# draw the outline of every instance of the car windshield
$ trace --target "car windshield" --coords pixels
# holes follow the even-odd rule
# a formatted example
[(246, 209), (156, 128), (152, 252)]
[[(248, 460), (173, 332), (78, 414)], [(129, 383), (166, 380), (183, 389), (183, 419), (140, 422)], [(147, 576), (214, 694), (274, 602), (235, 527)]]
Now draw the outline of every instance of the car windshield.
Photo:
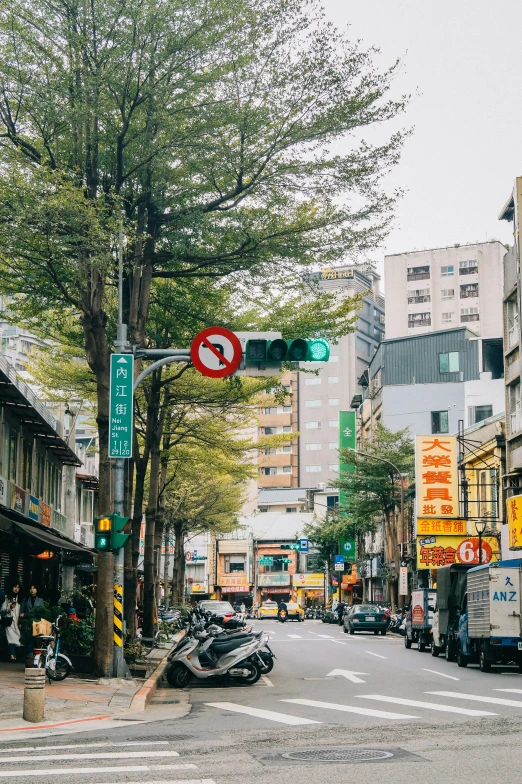
[(273, 607), (277, 607), (277, 603), (272, 601), (267, 601), (262, 604), (262, 607), (270, 608)]
[(372, 613), (379, 612), (379, 608), (366, 605), (359, 605), (355, 611), (355, 612), (360, 613)]
[(211, 601), (205, 601), (200, 604), (201, 609), (205, 612), (209, 611), (215, 613), (234, 613), (234, 610), (232, 606), (229, 602)]

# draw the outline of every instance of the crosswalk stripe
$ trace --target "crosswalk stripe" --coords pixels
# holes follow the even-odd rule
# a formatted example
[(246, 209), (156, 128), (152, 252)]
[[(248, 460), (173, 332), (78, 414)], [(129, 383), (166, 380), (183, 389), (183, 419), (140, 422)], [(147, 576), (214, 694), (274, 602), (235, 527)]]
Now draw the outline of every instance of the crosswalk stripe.
[[(165, 779), (157, 780), (149, 780), (148, 778), (146, 784), (216, 784), (214, 780), (210, 779), (186, 779), (164, 780)], [(100, 784), (113, 784), (112, 780), (111, 782), (104, 782)]]
[(280, 723), (291, 725), (320, 724), (321, 722), (308, 719), (267, 710), (259, 709), (227, 702), (220, 703), (206, 703), (208, 706), (248, 715)]
[(33, 747), (24, 747), (4, 748), (0, 749), (0, 753), (29, 752), (45, 750), (45, 751), (56, 750), (76, 749), (80, 748), (109, 747), (117, 748), (129, 746), (141, 746), (168, 745), (169, 741), (134, 741), (132, 742), (113, 743), (105, 742), (99, 742), (80, 744), (66, 744), (52, 746), (44, 745)]
[(102, 759), (106, 760), (115, 759), (143, 758), (172, 757), (179, 757), (179, 753), (175, 751), (162, 751), (153, 750), (149, 751), (135, 751), (90, 753), (68, 754), (39, 754), (31, 755), (29, 759), (33, 761), (55, 760), (56, 761), (77, 760), (81, 759), (90, 760)]
[(137, 765), (133, 766), (82, 767), (74, 768), (68, 767), (60, 768), (54, 767), (47, 769), (36, 768), (30, 769), (0, 771), (0, 778), (29, 777), (41, 776), (40, 777), (60, 775), (76, 775), (85, 774), (87, 775), (105, 773), (145, 773), (154, 770), (166, 769), (171, 770), (193, 770), (198, 767), (192, 763), (165, 766), (145, 765), (141, 766)]
[(417, 719), (421, 717), (411, 715), (403, 714), (351, 706), (305, 699), (283, 699), (282, 702), (284, 702), (321, 708), (330, 710), (334, 710), (388, 719)]
[(302, 635), (288, 634), (288, 637), (294, 639), (302, 639)]
[(498, 705), (502, 705), (516, 707), (522, 707), (522, 701), (518, 700), (512, 700), (503, 698), (473, 695), (462, 693), (446, 691), (439, 691), (435, 692), (427, 692), (425, 693), (453, 698), (493, 704)]
[(439, 671), (431, 670), (433, 669), (422, 668), (424, 671), (439, 675), (440, 676), (457, 681), (461, 680), (457, 677), (443, 673)]
[(357, 695), (361, 698), (380, 701), (400, 705), (423, 708), (436, 711), (462, 714), (463, 715), (479, 717), (482, 716), (492, 716), (497, 714), (484, 711), (480, 711), (458, 708), (454, 706), (408, 699), (396, 697), (390, 697), (382, 695)]

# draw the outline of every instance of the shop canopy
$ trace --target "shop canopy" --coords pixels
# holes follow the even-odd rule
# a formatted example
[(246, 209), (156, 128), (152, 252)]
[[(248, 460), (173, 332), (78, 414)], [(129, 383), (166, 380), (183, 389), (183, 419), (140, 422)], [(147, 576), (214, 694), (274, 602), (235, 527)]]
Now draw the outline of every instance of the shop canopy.
[(44, 543), (54, 548), (74, 552), (78, 552), (87, 555), (95, 554), (90, 549), (75, 542), (66, 537), (60, 536), (47, 530), (43, 530), (39, 527), (11, 520), (0, 514), (0, 530), (13, 534), (21, 534)]

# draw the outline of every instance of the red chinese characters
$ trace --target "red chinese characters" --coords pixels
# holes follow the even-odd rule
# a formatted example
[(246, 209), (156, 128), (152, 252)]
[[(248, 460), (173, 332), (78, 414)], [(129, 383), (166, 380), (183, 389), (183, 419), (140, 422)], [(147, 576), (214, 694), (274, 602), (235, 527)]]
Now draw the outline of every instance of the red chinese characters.
[[(424, 517), (456, 517), (458, 513), (457, 452), (455, 436), (418, 436), (416, 447), (416, 479), (419, 490), (419, 512)], [(446, 533), (442, 528), (438, 533)]]

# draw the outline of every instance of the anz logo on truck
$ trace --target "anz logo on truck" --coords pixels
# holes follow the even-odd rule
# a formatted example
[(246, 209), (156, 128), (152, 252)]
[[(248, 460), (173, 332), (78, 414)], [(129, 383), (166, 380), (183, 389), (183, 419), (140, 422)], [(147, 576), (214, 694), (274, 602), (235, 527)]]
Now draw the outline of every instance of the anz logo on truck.
[[(508, 602), (517, 602), (517, 590), (505, 590), (503, 591), (494, 591), (493, 596), (493, 601)], [(509, 586), (514, 587), (511, 576), (506, 576), (505, 581), (505, 587), (508, 588)]]

